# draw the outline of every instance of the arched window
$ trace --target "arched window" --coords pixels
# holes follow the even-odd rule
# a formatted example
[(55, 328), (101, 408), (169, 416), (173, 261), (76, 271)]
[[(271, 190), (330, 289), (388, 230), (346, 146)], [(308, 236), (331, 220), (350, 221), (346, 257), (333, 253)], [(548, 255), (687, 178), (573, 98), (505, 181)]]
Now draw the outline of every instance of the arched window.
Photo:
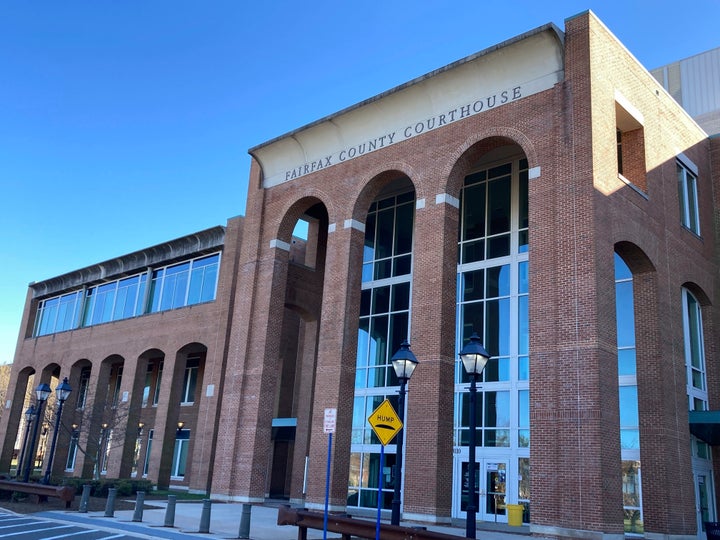
[(682, 288), (684, 351), (687, 379), (687, 389), (689, 401), (689, 410), (707, 410), (708, 398), (707, 391), (703, 337), (701, 306), (695, 296), (688, 289)]

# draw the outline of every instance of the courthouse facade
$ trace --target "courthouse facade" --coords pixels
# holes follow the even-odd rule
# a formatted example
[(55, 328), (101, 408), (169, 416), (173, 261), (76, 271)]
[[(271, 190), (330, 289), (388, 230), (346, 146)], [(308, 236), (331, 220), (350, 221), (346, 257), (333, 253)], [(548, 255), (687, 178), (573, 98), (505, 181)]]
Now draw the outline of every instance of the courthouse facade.
[(366, 419), (386, 397), (397, 406), (398, 381), (389, 359), (406, 338), (420, 363), (408, 384), (405, 414), (402, 517), (440, 523), (464, 519), (468, 500), (468, 379), (456, 355), (475, 331), (492, 356), (479, 382), (477, 416), (478, 521), (507, 521), (507, 504), (525, 505), (524, 519), (534, 533), (570, 537), (696, 537), (706, 521), (716, 521), (715, 445), (720, 439), (715, 410), (720, 409), (716, 282), (718, 277), (715, 186), (720, 182), (720, 139), (709, 137), (591, 12), (567, 19), (564, 32), (552, 24), (540, 27), (251, 149), (252, 162), (245, 218), (30, 286), (5, 410), (0, 470), (11, 470), (21, 448), (28, 387), (68, 377), (74, 390), (63, 416), (54, 476), (146, 477), (157, 484), (207, 493), (216, 499), (259, 502), (273, 497), (320, 509), (324, 505), (328, 443), (322, 424), (326, 408), (337, 412), (329, 479), (331, 508), (362, 515), (391, 506), (396, 445), (385, 447), (385, 466), (380, 470), (380, 445)]

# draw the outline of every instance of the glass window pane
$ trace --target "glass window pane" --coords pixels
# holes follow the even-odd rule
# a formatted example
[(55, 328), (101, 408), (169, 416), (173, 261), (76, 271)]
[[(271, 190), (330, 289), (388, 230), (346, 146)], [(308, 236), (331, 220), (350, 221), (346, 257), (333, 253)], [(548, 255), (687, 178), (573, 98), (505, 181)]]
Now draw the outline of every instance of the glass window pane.
[(634, 312), (633, 289), (632, 281), (623, 281), (616, 284), (616, 309), (617, 331), (617, 343), (618, 347), (631, 347), (635, 346), (635, 327)]
[(393, 264), (394, 268), (392, 276), (400, 276), (410, 274), (411, 270), (411, 266), (412, 260), (411, 255), (407, 255), (403, 256), (395, 257)]
[(620, 429), (621, 449), (640, 449), (639, 434), (639, 429)]
[(485, 211), (486, 185), (484, 183), (465, 188), (462, 193), (463, 203), (463, 241), (481, 238), (485, 236)]
[(510, 177), (506, 177), (489, 182), (488, 189), (488, 234), (493, 235), (510, 231), (510, 208), (511, 204), (510, 193)]
[(510, 252), (510, 235), (508, 234), (497, 237), (489, 238), (488, 243), (487, 258), (489, 259), (507, 256)]
[(408, 282), (397, 284), (392, 286), (392, 311), (400, 311), (409, 309), (410, 283)]
[(369, 319), (360, 319), (358, 333), (358, 347), (356, 357), (356, 367), (363, 367), (367, 366), (369, 345), (370, 340), (369, 337)]
[(519, 229), (527, 229), (529, 225), (528, 184), (528, 170), (520, 171), (519, 178)]
[(376, 215), (373, 213), (368, 214), (365, 226), (365, 237), (363, 255), (363, 262), (372, 262), (375, 258), (375, 233)]
[(387, 363), (388, 320), (388, 316), (380, 316), (372, 318), (371, 331), (371, 336), (369, 356), (369, 360), (368, 364), (372, 366), (383, 365)]
[(189, 277), (189, 269), (176, 274), (175, 287), (172, 303), (172, 307), (175, 308), (181, 307), (186, 305), (187, 292)]
[(510, 427), (510, 405), (509, 392), (505, 391), (499, 392), (484, 392), (485, 402), (485, 408), (484, 427)]
[(632, 274), (629, 268), (623, 259), (615, 252), (614, 257), (615, 281), (628, 280), (632, 279)]
[(687, 199), (688, 201), (689, 227), (694, 232), (699, 233), (698, 218), (697, 193), (697, 187), (695, 178), (688, 173), (687, 189), (688, 193)]
[(410, 253), (412, 248), (413, 213), (413, 204), (405, 204), (397, 208), (397, 220), (395, 230), (395, 244), (394, 255)]
[(510, 324), (509, 312), (510, 302), (508, 298), (500, 300), (490, 300), (485, 303), (487, 308), (486, 313), (485, 347), (492, 356), (505, 356), (509, 354), (510, 338)]
[(390, 345), (390, 350), (391, 354), (395, 354), (395, 351), (399, 350), (401, 345), (404, 340), (409, 339), (408, 332), (408, 321), (409, 317), (407, 312), (403, 312), (401, 313), (394, 314), (390, 316), (391, 322), (390, 334), (391, 338)]
[(374, 275), (373, 279), (377, 280), (384, 279), (391, 277), (392, 263), (392, 259), (385, 259), (376, 262), (374, 266)]
[(635, 348), (630, 348), (628, 349), (622, 349), (618, 350), (618, 375), (636, 375), (636, 353)]
[(529, 427), (529, 390), (518, 390), (518, 427)]
[(366, 289), (361, 292), (360, 316), (365, 316), (370, 315), (370, 309), (371, 301), (372, 289)]
[(384, 287), (378, 287), (373, 290), (373, 303), (372, 314), (381, 314), (389, 312), (390, 298), (390, 289), (389, 285)]
[(462, 244), (461, 248), (462, 256), (462, 264), (484, 260), (485, 256), (484, 250), (485, 242), (484, 240), (476, 240), (478, 241), (469, 242)]
[(526, 355), (518, 358), (518, 380), (529, 380), (529, 359)]
[(638, 399), (637, 386), (619, 386), (620, 410), (620, 425), (624, 427), (630, 427), (639, 426), (638, 403)]
[(528, 300), (528, 296), (522, 296), (518, 298), (518, 353), (522, 355), (527, 355), (529, 350), (529, 319)]
[(475, 302), (461, 305), (463, 329), (462, 330), (464, 342), (469, 339), (473, 332), (477, 332), (482, 337), (484, 326), (484, 303), (480, 302)]
[(394, 234), (394, 217), (395, 215), (393, 209), (389, 209), (378, 212), (377, 219), (376, 254), (376, 259), (380, 259), (393, 256), (392, 246)]
[(462, 274), (462, 281), (463, 285), (461, 301), (480, 300), (484, 298), (484, 270), (475, 270), (477, 271), (466, 272)]
[(187, 304), (190, 305), (196, 304), (200, 301), (202, 290), (205, 268), (201, 267), (199, 268), (194, 268), (191, 273), (190, 283), (187, 294)]

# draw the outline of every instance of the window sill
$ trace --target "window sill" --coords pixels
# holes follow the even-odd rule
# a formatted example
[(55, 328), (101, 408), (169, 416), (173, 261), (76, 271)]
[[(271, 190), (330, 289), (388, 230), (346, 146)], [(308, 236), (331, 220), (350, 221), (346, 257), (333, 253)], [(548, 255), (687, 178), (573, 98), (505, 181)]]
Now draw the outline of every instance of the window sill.
[(636, 185), (631, 181), (622, 175), (623, 174), (618, 173), (618, 177), (620, 180), (634, 191), (647, 200), (649, 200), (648, 194)]

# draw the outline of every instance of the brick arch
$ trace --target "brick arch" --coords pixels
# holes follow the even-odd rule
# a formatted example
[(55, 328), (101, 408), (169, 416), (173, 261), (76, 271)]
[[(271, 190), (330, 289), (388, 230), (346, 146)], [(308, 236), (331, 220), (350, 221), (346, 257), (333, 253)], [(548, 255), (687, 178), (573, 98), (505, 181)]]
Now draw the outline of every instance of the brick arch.
[(361, 183), (362, 188), (358, 194), (353, 207), (352, 218), (360, 222), (365, 222), (369, 207), (385, 187), (398, 180), (407, 180), (413, 187), (416, 193), (416, 198), (420, 196), (417, 183), (411, 179), (420, 176), (410, 167), (406, 163), (395, 162), (390, 164), (386, 164), (382, 169), (371, 170), (367, 176), (365, 181)]
[(709, 296), (705, 292), (701, 286), (694, 282), (687, 281), (682, 284), (682, 288), (687, 289), (697, 300), (703, 308), (711, 306), (711, 301)]
[(159, 357), (161, 356), (165, 358), (166, 354), (163, 350), (156, 348), (149, 348), (141, 353), (138, 357), (139, 358), (144, 358)]
[(615, 252), (623, 259), (630, 269), (633, 275), (657, 271), (655, 266), (649, 257), (640, 247), (633, 243), (628, 241), (620, 241), (615, 244)]
[(462, 187), (464, 178), (472, 166), (485, 154), (490, 151), (503, 146), (518, 146), (523, 152), (528, 160), (529, 167), (536, 167), (539, 163), (535, 148), (529, 138), (522, 132), (514, 128), (506, 127), (496, 127), (476, 133), (469, 137), (449, 156), (446, 164), (441, 174), (446, 179), (446, 192), (458, 197)]
[(282, 217), (279, 221), (273, 237), (288, 243), (291, 241), (294, 228), (298, 220), (309, 211), (320, 209), (327, 217), (328, 222), (338, 219), (337, 212), (331, 202), (332, 198), (320, 190), (313, 188), (303, 189), (303, 196), (288, 203), (281, 213)]

